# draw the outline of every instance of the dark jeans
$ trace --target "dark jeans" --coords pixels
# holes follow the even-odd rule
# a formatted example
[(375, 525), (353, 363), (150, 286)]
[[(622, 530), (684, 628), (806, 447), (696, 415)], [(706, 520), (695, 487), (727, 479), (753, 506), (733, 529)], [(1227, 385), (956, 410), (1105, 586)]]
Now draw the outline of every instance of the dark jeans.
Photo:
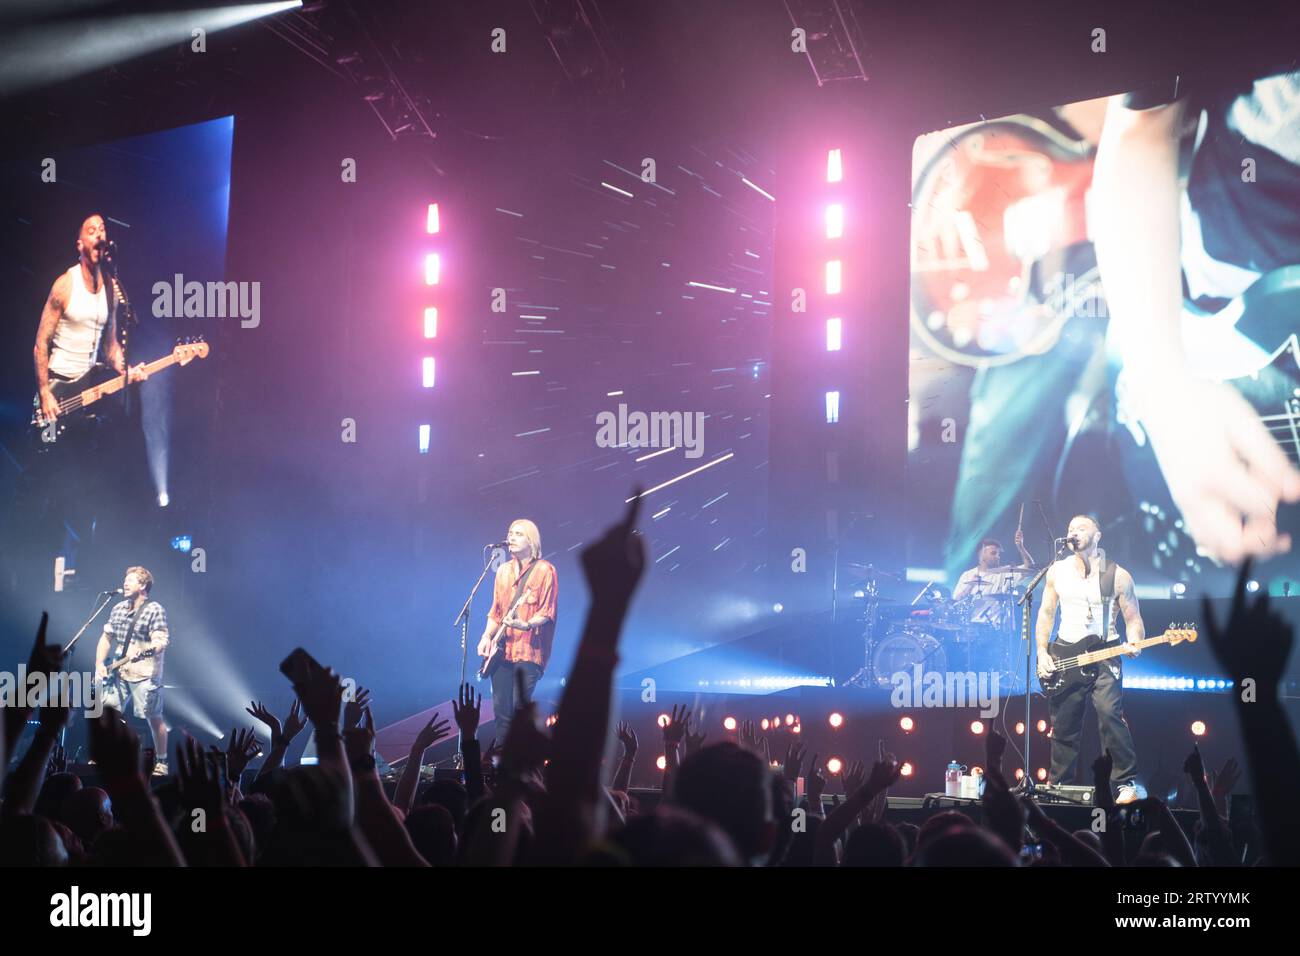
[[(493, 706), (495, 715), (495, 735), (498, 745), (503, 745), (511, 722), (518, 707), (532, 699), (533, 691), (543, 673), (542, 668), (535, 664), (527, 662), (505, 662), (498, 667), (491, 678)], [(516, 698), (516, 670), (522, 677), (523, 698)]]
[(1111, 780), (1116, 787), (1132, 782), (1137, 775), (1136, 758), (1132, 735), (1123, 714), (1121, 682), (1112, 671), (1110, 665), (1120, 666), (1117, 659), (1096, 664), (1098, 675), (1095, 681), (1079, 683), (1050, 701), (1052, 737), (1050, 779), (1053, 784), (1073, 783), (1083, 729), (1083, 719), (1087, 700), (1090, 696), (1097, 715), (1102, 750), (1109, 749), (1113, 762)]

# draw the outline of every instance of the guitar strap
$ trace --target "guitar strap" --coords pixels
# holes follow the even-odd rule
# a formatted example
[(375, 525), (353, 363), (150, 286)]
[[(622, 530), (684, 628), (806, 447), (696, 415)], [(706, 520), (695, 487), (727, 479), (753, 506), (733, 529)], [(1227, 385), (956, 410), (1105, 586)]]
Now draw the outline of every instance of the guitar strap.
[(1111, 608), (1115, 590), (1116, 564), (1103, 556), (1099, 581), (1102, 604), (1102, 641), (1110, 641), (1110, 626)]
[(127, 656), (132, 642), (135, 636), (135, 626), (141, 614), (145, 608), (150, 602), (145, 600), (136, 610), (129, 621), (127, 629), (126, 637), (121, 646), (121, 652), (117, 655), (116, 660), (120, 660)]
[(526, 581), (540, 560), (540, 558), (535, 558), (521, 575), (516, 584), (508, 612), (513, 610), (520, 596), (523, 592)]

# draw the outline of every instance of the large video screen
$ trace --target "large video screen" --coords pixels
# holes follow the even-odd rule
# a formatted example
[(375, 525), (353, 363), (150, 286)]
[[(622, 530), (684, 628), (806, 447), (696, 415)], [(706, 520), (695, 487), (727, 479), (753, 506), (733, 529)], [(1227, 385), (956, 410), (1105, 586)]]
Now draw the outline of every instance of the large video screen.
[(1300, 222), (1294, 125), (1279, 104), (1295, 101), (1297, 77), (1261, 67), (1256, 76), (1169, 85), (931, 132), (914, 141), (908, 471), (909, 576), (952, 583), (976, 562), (981, 541), (996, 538), (1008, 565), (1050, 561), (1072, 515), (1089, 513), (1101, 523), (1103, 549), (1134, 573), (1141, 595), (1228, 594), (1235, 564), (1246, 554), (1259, 558), (1254, 577), (1276, 594), (1292, 593), (1300, 568), (1295, 545), (1300, 372), (1295, 333), (1300, 321)]

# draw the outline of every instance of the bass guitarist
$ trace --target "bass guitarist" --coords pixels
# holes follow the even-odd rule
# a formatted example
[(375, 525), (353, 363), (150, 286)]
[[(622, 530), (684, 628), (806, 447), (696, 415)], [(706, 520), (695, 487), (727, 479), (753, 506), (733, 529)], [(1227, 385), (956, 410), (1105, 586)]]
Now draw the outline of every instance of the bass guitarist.
[[(493, 603), (488, 615), (487, 624), (477, 648), (479, 656), (488, 659), (484, 669), (490, 671), (497, 740), (504, 740), (517, 707), (528, 701), (550, 658), (557, 612), (557, 574), (553, 565), (541, 557), (540, 531), (532, 520), (520, 519), (510, 524), (506, 542), (511, 558), (497, 569)], [(516, 699), (516, 686), (522, 690), (522, 699)]]
[[(1037, 671), (1041, 681), (1056, 669), (1052, 652), (1103, 640), (1119, 641), (1111, 611), (1112, 602), (1124, 617), (1126, 635), (1125, 656), (1138, 656), (1145, 633), (1131, 574), (1123, 568), (1109, 563), (1099, 545), (1101, 530), (1095, 518), (1082, 514), (1070, 519), (1066, 540), (1072, 554), (1054, 563), (1046, 574), (1043, 600), (1036, 625)], [(1122, 673), (1119, 658), (1112, 658), (1097, 666), (1095, 679), (1076, 679), (1049, 699), (1052, 744), (1050, 783), (1063, 784), (1073, 780), (1079, 751), (1086, 701), (1091, 697), (1098, 719), (1102, 749), (1109, 750), (1113, 762), (1111, 783), (1118, 787), (1117, 803), (1128, 803), (1138, 798), (1136, 757), (1132, 735), (1123, 714)], [(1054, 645), (1049, 643), (1059, 606), (1060, 624)]]
[[(51, 390), (51, 379), (74, 380), (87, 372), (96, 362), (102, 342), (107, 360), (120, 375), (124, 370), (123, 352), (115, 334), (115, 310), (110, 307), (114, 299), (107, 295), (101, 265), (103, 250), (108, 242), (104, 218), (97, 214), (83, 220), (77, 240), (78, 263), (59, 275), (53, 283), (39, 323), (34, 349), (35, 370), (42, 414), (49, 419), (58, 418), (58, 403)], [(141, 381), (144, 376), (143, 367), (138, 365), (130, 371), (129, 381)]]

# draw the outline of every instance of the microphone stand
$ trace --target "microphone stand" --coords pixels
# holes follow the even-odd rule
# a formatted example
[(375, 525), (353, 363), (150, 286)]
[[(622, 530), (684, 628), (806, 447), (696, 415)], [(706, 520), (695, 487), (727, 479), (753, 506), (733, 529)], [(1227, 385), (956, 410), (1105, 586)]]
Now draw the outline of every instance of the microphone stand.
[[(95, 608), (90, 616), (63, 649), (64, 656), (70, 654), (80, 639), (95, 620), (102, 612), (117, 597), (117, 591), (100, 593), (99, 597), (104, 597), (103, 601)], [(60, 732), (60, 746), (66, 746), (66, 741), (67, 725), (65, 725)], [(98, 666), (98, 660), (94, 664)]]
[(460, 626), (461, 667), (460, 672), (460, 683), (464, 685), (466, 673), (468, 629), (472, 603), (477, 592), (492, 566), (492, 561), (490, 557), (485, 563), (483, 568), (460, 611), (453, 623), (453, 627)]
[(1023, 741), (1024, 776), (1021, 783), (1012, 791), (1033, 795), (1036, 789), (1032, 773), (1030, 758), (1032, 684), (1033, 670), (1032, 666), (1034, 643), (1032, 639), (1033, 615), (1033, 598), (1034, 592), (1054, 563), (1064, 557), (1067, 549), (1064, 543), (1056, 551), (1054, 560), (1044, 565), (1025, 587), (1024, 594), (1019, 597), (1016, 603), (1022, 607), (1021, 633), (1024, 647), (1025, 677), (1024, 691), (1025, 699), (1025, 711)]

